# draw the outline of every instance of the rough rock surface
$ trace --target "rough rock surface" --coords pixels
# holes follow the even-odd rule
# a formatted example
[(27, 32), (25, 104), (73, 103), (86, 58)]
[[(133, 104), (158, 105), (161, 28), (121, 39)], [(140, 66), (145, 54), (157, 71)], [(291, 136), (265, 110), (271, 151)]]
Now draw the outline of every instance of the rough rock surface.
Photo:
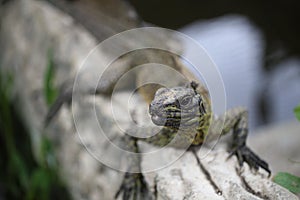
[(300, 122), (295, 119), (294, 121), (283, 122), (278, 124), (257, 130), (256, 132), (249, 137), (249, 142), (253, 148), (258, 153), (267, 160), (272, 167), (272, 171), (275, 175), (278, 172), (288, 172), (300, 177), (300, 169), (299, 165), (300, 157), (299, 153), (300, 151), (299, 140), (300, 142), (300, 136), (299, 132), (300, 128)]
[[(123, 174), (102, 164), (92, 157), (81, 143), (75, 128), (70, 107), (64, 106), (59, 114), (46, 130), (43, 126), (43, 120), (47, 112), (47, 108), (43, 95), (43, 84), (48, 58), (47, 53), (50, 47), (54, 50), (54, 61), (57, 67), (56, 85), (60, 85), (75, 76), (76, 72), (85, 56), (96, 44), (96, 40), (72, 19), (50, 5), (43, 1), (23, 0), (21, 1), (12, 1), (0, 8), (1, 18), (0, 41), (1, 47), (0, 52), (1, 74), (12, 74), (14, 79), (14, 89), (12, 99), (20, 112), (34, 142), (33, 150), (37, 153), (41, 134), (47, 134), (55, 144), (57, 154), (62, 170), (62, 174), (66, 181), (74, 199), (112, 199), (121, 182)], [(209, 172), (219, 191), (214, 188), (191, 152), (187, 152), (173, 164), (159, 170), (146, 174), (146, 178), (153, 191), (157, 190), (157, 199), (268, 199), (298, 199), (294, 195), (269, 180), (263, 172), (255, 174), (246, 167), (241, 171), (237, 170), (237, 163), (235, 158), (227, 159), (228, 155), (225, 149), (226, 145), (220, 145), (201, 161), (203, 167)], [(97, 141), (97, 136), (93, 131), (96, 124), (90, 123), (91, 114), (85, 108), (93, 103), (93, 98), (87, 97), (82, 101), (73, 105), (73, 112), (86, 121), (86, 127), (82, 127), (90, 142)], [(110, 125), (111, 119), (109, 114), (110, 98), (100, 96), (96, 98), (97, 113), (105, 129), (112, 135), (118, 135), (118, 128)], [(126, 102), (119, 100), (131, 94), (120, 92), (114, 97), (118, 100), (115, 106), (126, 109)], [(161, 155), (161, 159), (176, 157), (180, 152), (174, 149), (167, 149), (165, 153)], [(141, 100), (137, 99), (138, 105), (133, 105), (138, 108), (146, 108)], [(99, 52), (99, 59), (103, 57), (104, 52)], [(147, 160), (143, 160), (143, 167), (147, 165)], [(100, 147), (105, 152), (103, 143)], [(140, 112), (136, 111), (139, 119)], [(122, 123), (126, 124), (126, 117)], [(97, 61), (91, 64), (97, 65)]]

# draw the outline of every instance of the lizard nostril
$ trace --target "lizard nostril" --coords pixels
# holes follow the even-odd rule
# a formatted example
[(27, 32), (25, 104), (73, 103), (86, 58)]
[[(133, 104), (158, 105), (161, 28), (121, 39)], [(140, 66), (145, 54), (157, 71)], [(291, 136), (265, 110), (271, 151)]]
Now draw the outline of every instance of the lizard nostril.
[(148, 111), (151, 116), (156, 115), (157, 115), (159, 111), (157, 110), (153, 104), (150, 104), (149, 106), (149, 110)]
[(149, 104), (148, 110), (151, 115), (152, 113), (152, 104)]

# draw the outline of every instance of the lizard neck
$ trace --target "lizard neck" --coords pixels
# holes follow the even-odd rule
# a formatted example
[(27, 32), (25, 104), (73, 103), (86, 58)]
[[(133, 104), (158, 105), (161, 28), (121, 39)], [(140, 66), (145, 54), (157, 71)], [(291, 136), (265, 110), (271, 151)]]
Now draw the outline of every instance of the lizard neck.
[(196, 129), (196, 131), (194, 139), (192, 143), (194, 145), (198, 145), (203, 143), (205, 138), (206, 137), (208, 133), (208, 129), (209, 129), (212, 117), (212, 114), (210, 113), (208, 113), (201, 117), (200, 117), (199, 121), (199, 125)]
[(180, 138), (185, 141), (185, 142), (193, 145), (197, 145), (202, 144), (208, 132), (208, 131), (210, 124), (211, 118), (211, 114), (209, 113), (203, 116), (197, 117), (194, 121), (194, 123), (189, 126), (170, 127), (164, 126), (165, 133), (173, 133), (171, 134), (174, 138), (176, 134), (177, 135), (176, 137)]

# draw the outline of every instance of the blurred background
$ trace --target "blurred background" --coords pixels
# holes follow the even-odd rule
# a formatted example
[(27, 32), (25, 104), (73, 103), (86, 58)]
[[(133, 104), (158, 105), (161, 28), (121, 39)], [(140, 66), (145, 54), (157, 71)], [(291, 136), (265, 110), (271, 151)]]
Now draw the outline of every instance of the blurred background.
[(299, 24), (300, 16), (299, 10), (300, 4), (297, 0), (281, 1), (224, 1), (201, 1), (191, 0), (187, 1), (173, 0), (160, 1), (156, 0), (144, 2), (136, 0), (129, 0), (133, 5), (143, 20), (156, 25), (181, 31), (196, 40), (204, 47), (215, 62), (219, 69), (224, 82), (227, 96), (227, 104), (229, 108), (240, 105), (249, 108), (251, 129), (259, 126), (294, 119), (293, 109), (298, 105), (300, 98), (300, 64), (299, 60), (300, 46), (300, 28)]
[[(296, 120), (293, 110), (300, 102), (300, 28), (299, 24), (300, 16), (300, 2), (296, 0), (283, 0), (264, 1), (252, 0), (242, 1), (234, 0), (230, 1), (218, 0), (189, 0), (185, 1), (177, 0), (154, 0), (148, 1), (128, 0), (123, 2), (127, 6), (132, 7), (138, 15), (139, 23), (130, 23), (120, 16), (119, 23), (129, 23), (131, 27), (146, 25), (153, 25), (180, 31), (190, 36), (206, 49), (218, 67), (225, 85), (228, 107), (244, 106), (249, 109), (251, 130), (275, 124), (275, 125)], [(42, 162), (37, 162), (31, 152), (31, 140), (13, 102), (8, 99), (9, 88), (9, 77), (0, 75), (0, 105), (0, 199), (65, 199), (70, 198), (64, 182), (59, 176), (59, 167), (56, 163), (53, 146), (47, 138), (42, 139)], [(97, 23), (102, 20), (98, 16), (109, 16), (115, 9), (119, 9), (119, 1), (114, 0), (49, 0), (48, 3), (73, 17), (75, 21), (83, 26), (100, 40), (109, 35), (100, 35), (103, 31)], [(0, 12), (13, 2), (18, 0), (0, 0)], [(106, 7), (101, 5), (107, 5), (111, 1), (116, 5)], [(190, 50), (189, 54), (198, 53)], [(6, 23), (1, 19), (0, 23)]]

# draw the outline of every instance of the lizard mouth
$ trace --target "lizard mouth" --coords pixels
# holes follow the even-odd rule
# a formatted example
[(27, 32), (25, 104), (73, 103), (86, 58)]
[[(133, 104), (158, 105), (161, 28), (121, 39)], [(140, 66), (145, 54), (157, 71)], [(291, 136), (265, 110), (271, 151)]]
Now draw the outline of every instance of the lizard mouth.
[(154, 124), (160, 126), (162, 126), (166, 124), (166, 119), (156, 114), (151, 114), (151, 119)]
[(178, 126), (178, 125), (180, 122), (181, 117), (179, 116), (181, 115), (180, 112), (176, 111), (167, 111), (162, 107), (161, 107), (158, 109), (153, 109), (150, 104), (149, 111), (149, 113), (151, 117), (152, 122), (156, 125), (159, 126), (169, 126), (173, 127), (174, 126)]
[(180, 124), (180, 120), (181, 118), (177, 115), (176, 119), (174, 116), (176, 115), (175, 113), (157, 112), (151, 112), (150, 115), (151, 115), (151, 119), (154, 124), (158, 126), (167, 126), (176, 127)]

